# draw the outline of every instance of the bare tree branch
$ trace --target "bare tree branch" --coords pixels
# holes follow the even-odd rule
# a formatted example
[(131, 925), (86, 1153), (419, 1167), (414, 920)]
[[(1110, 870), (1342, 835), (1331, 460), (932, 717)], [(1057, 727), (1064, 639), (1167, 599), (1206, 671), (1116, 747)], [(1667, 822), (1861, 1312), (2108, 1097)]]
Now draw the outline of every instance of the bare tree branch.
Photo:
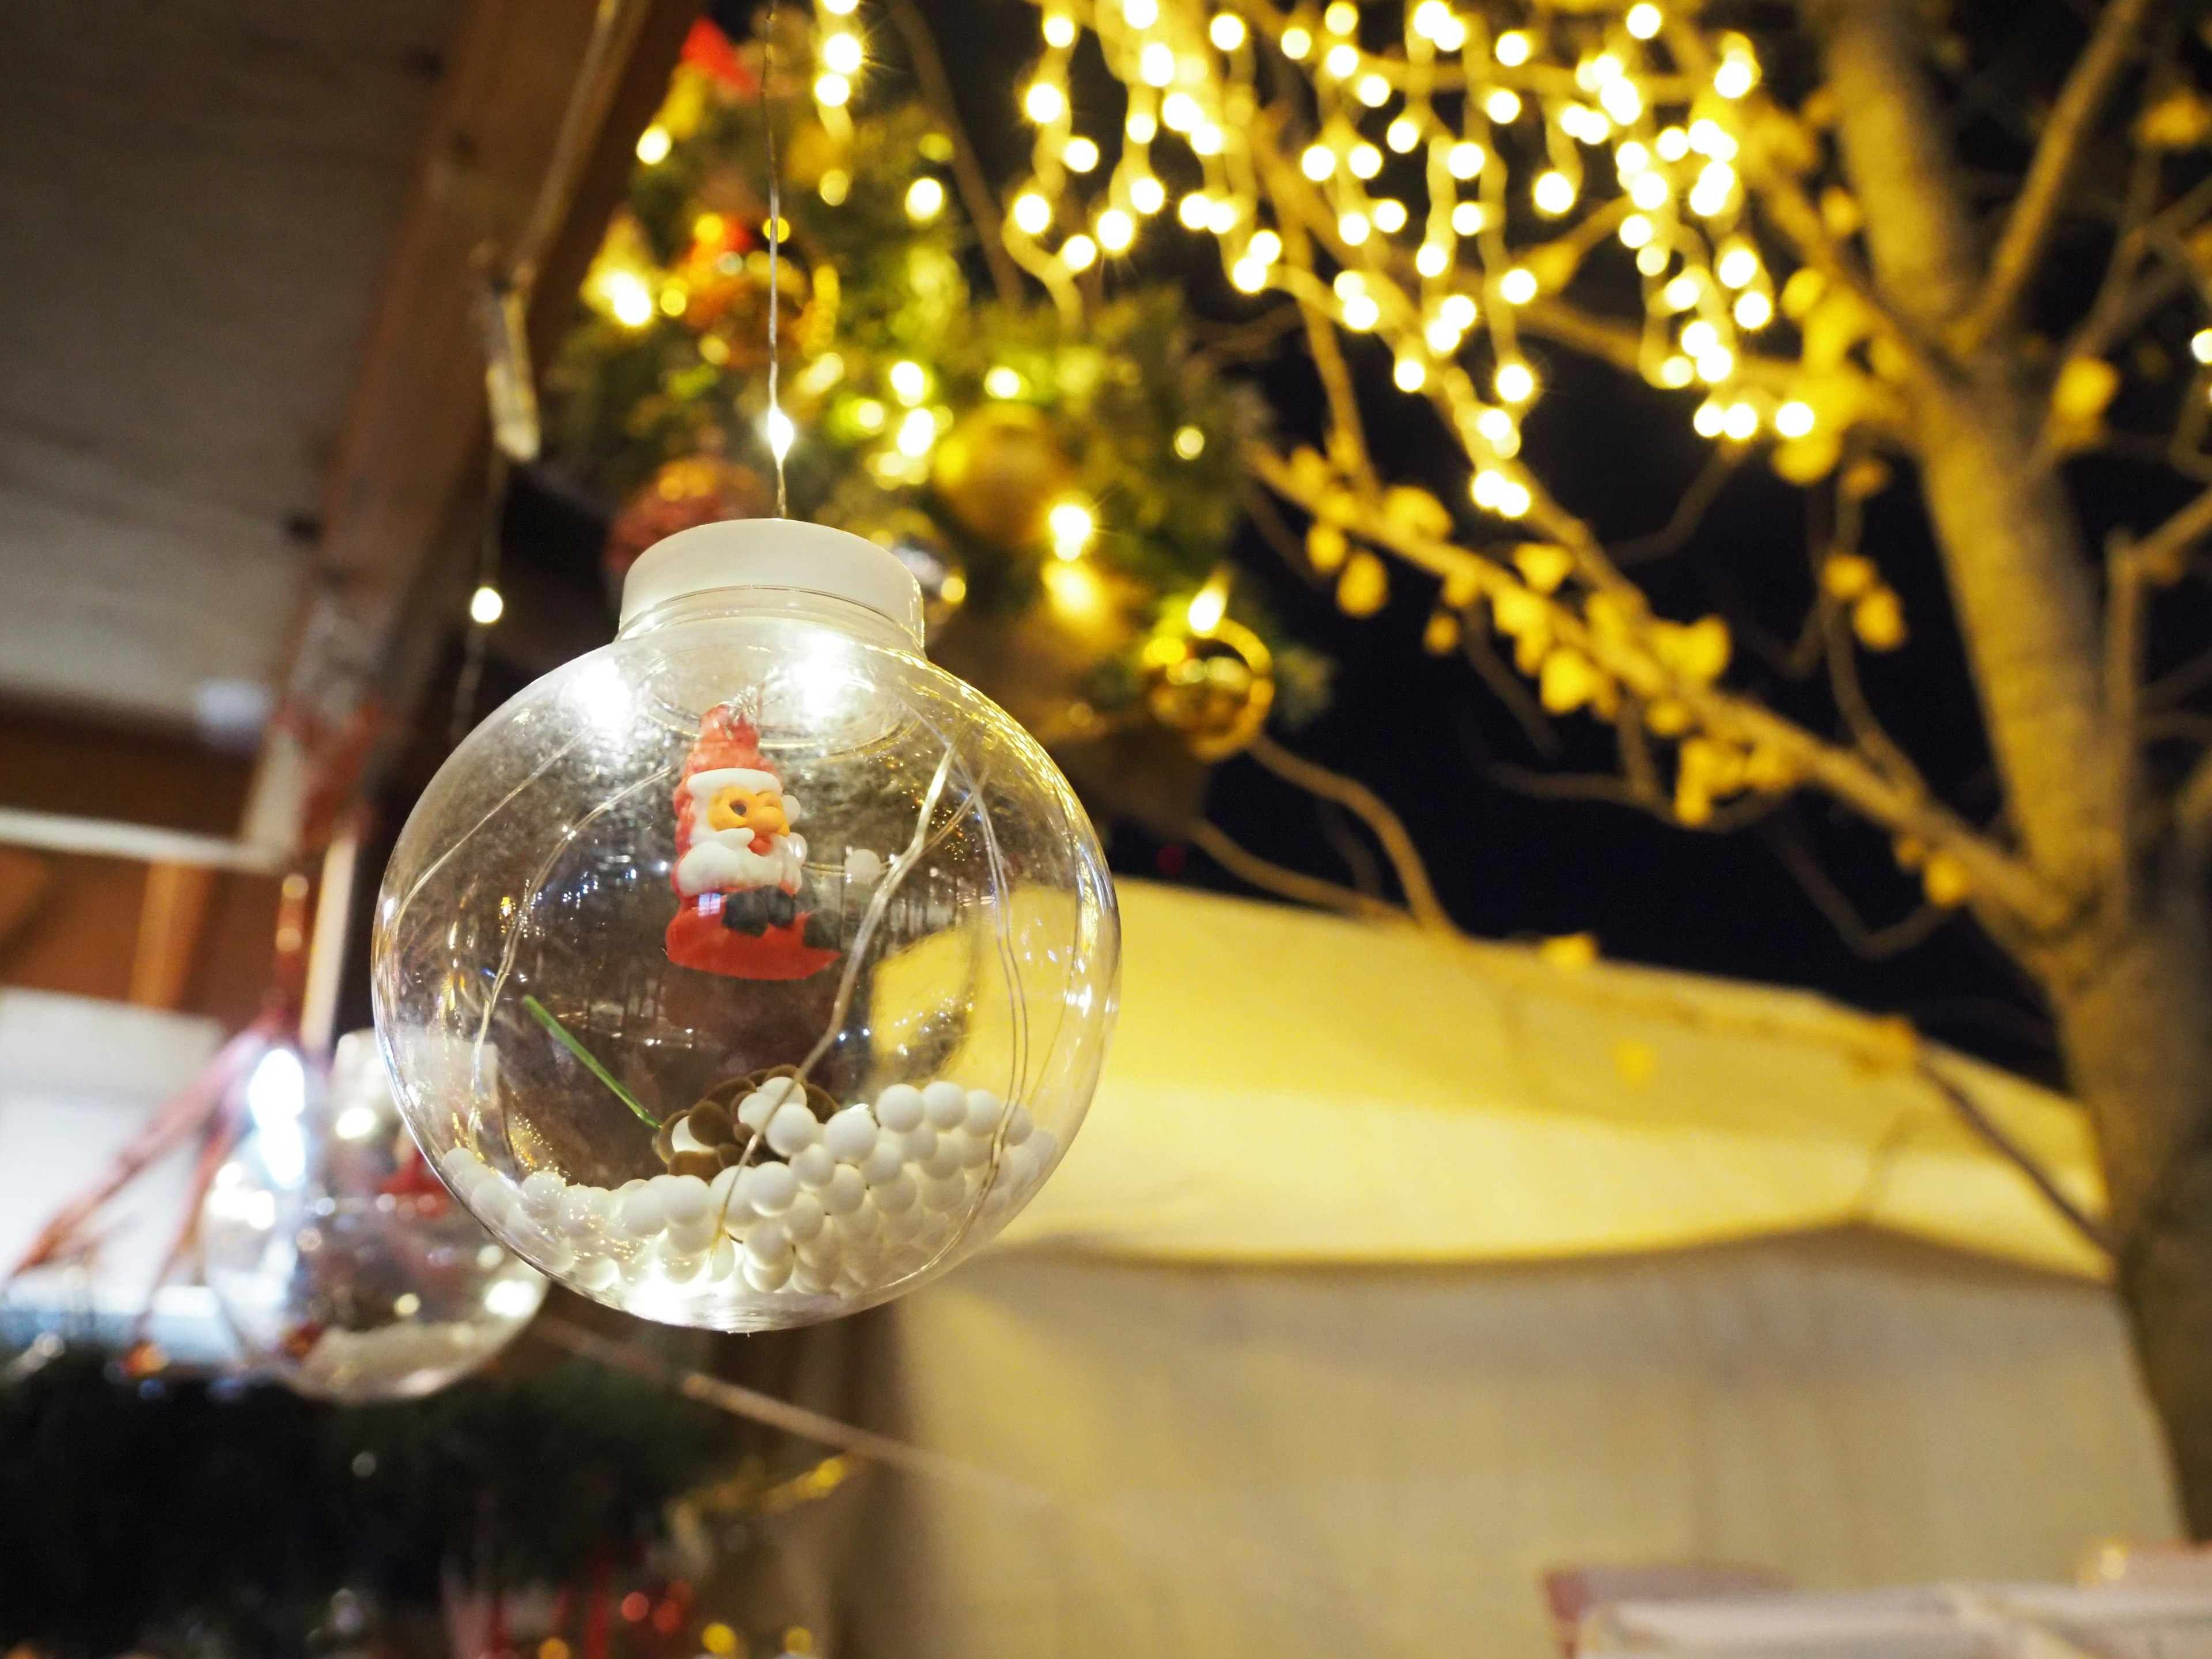
[(1587, 801), (1628, 807), (1645, 813), (1674, 828), (1716, 835), (1728, 834), (1751, 825), (1779, 809), (1780, 800), (1771, 796), (1747, 795), (1716, 807), (1705, 822), (1691, 823), (1678, 816), (1664, 795), (1647, 795), (1626, 777), (1608, 774), (1564, 774), (1539, 771), (1504, 763), (1492, 763), (1484, 769), (1485, 775), (1500, 786), (1533, 799), (1565, 801)]
[[(1644, 636), (1592, 630), (1578, 612), (1550, 595), (1537, 594), (1505, 567), (1452, 544), (1422, 536), (1363, 505), (1352, 533), (1442, 578), (1455, 578), (1483, 596), (1510, 595), (1509, 603), (1542, 605), (1553, 635), (1586, 654), (1602, 670), (1632, 684), (1658, 685), (1685, 705), (1703, 730), (1753, 748), (1765, 747), (1787, 760), (1797, 775), (1894, 831), (1911, 834), (1960, 858), (1979, 896), (2036, 930), (2057, 929), (2075, 914), (2070, 896), (1925, 793), (1887, 775), (1856, 752), (1829, 743), (1753, 701), (1685, 678), (1654, 653)], [(1247, 465), (1270, 489), (1311, 514), (1324, 511), (1322, 495), (1266, 446), (1248, 448)], [(1557, 535), (1593, 541), (1586, 525), (1552, 507), (1545, 527)]]
[(1406, 909), (1345, 886), (1287, 868), (1250, 853), (1209, 821), (1199, 820), (1188, 828), (1189, 839), (1217, 863), (1250, 884), (1297, 902), (1333, 910), (1365, 921), (1411, 924), (1413, 919)]
[(1534, 749), (1547, 759), (1556, 758), (1562, 749), (1559, 737), (1540, 704), (1524, 684), (1497, 654), (1479, 620), (1474, 626), (1462, 627), (1461, 645), (1463, 655), (1514, 718)]
[(1741, 463), (1744, 453), (1729, 447), (1717, 447), (1711, 453), (1704, 467), (1680, 497), (1665, 525), (1656, 532), (1616, 543), (1611, 550), (1615, 564), (1626, 568), (1671, 556), (1687, 542)]
[(1855, 955), (1869, 961), (1884, 960), (1918, 945), (1936, 933), (1957, 913), (1924, 902), (1898, 921), (1877, 928), (1869, 925), (1830, 875), (1787, 815), (1777, 814), (1760, 826), (1762, 836), (1777, 858)]
[(1820, 608), (1832, 694), (1859, 749), (1893, 779), (1919, 793), (1928, 793), (1925, 782), (1905, 751), (1886, 732), (1866, 698), (1857, 670), (1856, 647), (1844, 611), (1823, 600)]
[(1245, 750), (1255, 761), (1281, 779), (1353, 812), (1370, 828), (1390, 860), (1413, 917), (1421, 926), (1432, 931), (1458, 932), (1437, 897), (1422, 858), (1395, 811), (1363, 784), (1283, 750), (1263, 732), (1254, 738)]
[(975, 229), (1000, 301), (1009, 306), (1021, 299), (1020, 277), (1005, 243), (997, 197), (979, 161), (963, 121), (931, 29), (914, 0), (886, 0), (893, 20), (906, 46), (925, 100), (946, 131), (953, 149), (953, 172), (968, 217)]
[(2078, 1233), (2100, 1252), (2109, 1255), (2114, 1247), (2106, 1227), (2076, 1206), (2035, 1158), (2006, 1133), (1962, 1086), (1945, 1075), (1923, 1052), (1916, 1057), (1915, 1071), (1945, 1098), (1962, 1121), (1997, 1153), (2014, 1165)]
[(2075, 61), (2048, 120), (1990, 264), (1981, 295), (1953, 333), (1953, 349), (1962, 357), (1971, 356), (1989, 336), (2008, 320), (2033, 272), (2058, 212), (2066, 186), (2088, 135), (2130, 56), (2154, 0), (2109, 0), (2081, 56)]

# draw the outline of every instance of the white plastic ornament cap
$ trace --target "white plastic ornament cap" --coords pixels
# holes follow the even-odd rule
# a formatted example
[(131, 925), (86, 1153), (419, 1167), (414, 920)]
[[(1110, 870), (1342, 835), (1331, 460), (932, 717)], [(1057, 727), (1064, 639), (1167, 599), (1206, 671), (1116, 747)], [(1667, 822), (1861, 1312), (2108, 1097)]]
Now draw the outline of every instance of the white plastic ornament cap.
[(883, 616), (910, 636), (917, 650), (923, 638), (923, 601), (917, 578), (894, 555), (864, 538), (829, 526), (786, 519), (756, 519), (714, 522), (686, 529), (654, 544), (635, 562), (625, 579), (620, 618), (622, 626), (666, 602), (720, 589), (769, 588), (823, 595), (862, 605)]

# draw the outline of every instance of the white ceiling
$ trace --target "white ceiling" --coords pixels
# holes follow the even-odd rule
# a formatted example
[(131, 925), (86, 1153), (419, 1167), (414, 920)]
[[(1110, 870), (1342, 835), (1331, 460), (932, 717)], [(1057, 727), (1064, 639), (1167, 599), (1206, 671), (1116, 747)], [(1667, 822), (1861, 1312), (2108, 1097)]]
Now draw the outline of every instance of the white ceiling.
[(307, 553), (286, 521), (318, 512), (386, 249), (416, 171), (416, 151), (458, 0), (301, 5), (295, 0), (72, 0), (9, 8), (7, 50), (0, 54), (0, 699), (32, 700), (137, 721), (200, 723), (211, 700), (238, 704), (274, 676)]

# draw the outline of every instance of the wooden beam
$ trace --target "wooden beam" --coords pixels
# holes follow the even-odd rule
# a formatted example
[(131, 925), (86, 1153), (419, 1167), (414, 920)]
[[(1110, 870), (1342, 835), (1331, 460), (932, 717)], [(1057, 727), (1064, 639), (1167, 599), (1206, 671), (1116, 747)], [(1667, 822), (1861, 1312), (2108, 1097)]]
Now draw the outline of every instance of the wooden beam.
[(215, 871), (204, 866), (156, 862), (147, 868), (128, 994), (131, 1004), (173, 1010), (184, 1004), (191, 982), (215, 881)]
[[(396, 240), (327, 493), (323, 537), (294, 630), (284, 690), (295, 719), (272, 724), (244, 821), (243, 838), (283, 855), (297, 852), (306, 796), (320, 781), (318, 748), (374, 690), (404, 605), (465, 487), (471, 483), (485, 454), (484, 368), (473, 312), (485, 272), (501, 270), (538, 206), (560, 132), (605, 0), (468, 0), (424, 141), (416, 188)], [(582, 168), (548, 268), (574, 292), (573, 239), (596, 237), (616, 199), (601, 183), (614, 158), (626, 158), (657, 101), (645, 94), (666, 78), (699, 0), (636, 0), (645, 9), (623, 37), (612, 94), (592, 109)]]

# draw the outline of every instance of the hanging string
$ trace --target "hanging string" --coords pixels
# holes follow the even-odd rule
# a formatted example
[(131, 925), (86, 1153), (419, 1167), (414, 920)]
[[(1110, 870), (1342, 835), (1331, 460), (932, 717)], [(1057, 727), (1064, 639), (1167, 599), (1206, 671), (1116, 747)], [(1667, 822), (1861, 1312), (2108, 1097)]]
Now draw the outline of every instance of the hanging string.
[(776, 0), (769, 0), (762, 36), (763, 55), (758, 86), (759, 111), (764, 142), (768, 204), (769, 291), (767, 302), (768, 398), (767, 434), (775, 468), (776, 515), (788, 517), (785, 459), (792, 432), (780, 408), (778, 343), (780, 300), (780, 249), (783, 229), (775, 136), (767, 94), (774, 65), (773, 55), (777, 10)]

